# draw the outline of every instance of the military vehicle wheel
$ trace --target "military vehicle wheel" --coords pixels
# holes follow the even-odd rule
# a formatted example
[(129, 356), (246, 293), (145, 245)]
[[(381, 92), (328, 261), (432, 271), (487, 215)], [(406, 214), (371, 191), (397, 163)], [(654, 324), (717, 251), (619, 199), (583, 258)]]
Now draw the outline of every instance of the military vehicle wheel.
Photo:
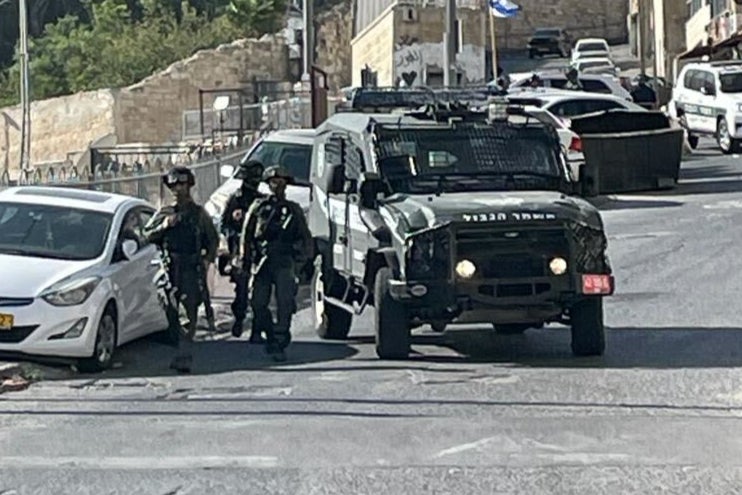
[(494, 327), (496, 333), (502, 335), (516, 335), (524, 333), (527, 329), (531, 328), (531, 324), (495, 324)]
[(377, 272), (375, 280), (374, 293), (374, 301), (375, 305), (374, 312), (374, 323), (376, 342), (376, 353), (380, 359), (407, 359), (409, 355), (411, 340), (409, 319), (406, 308), (400, 303), (392, 298), (388, 289), (388, 282), (391, 277), (391, 271), (387, 266)]
[(339, 307), (332, 304), (324, 300), (324, 278), (321, 257), (317, 257), (312, 282), (312, 310), (314, 327), (316, 332), (321, 339), (343, 340), (347, 339), (352, 323), (352, 314)]
[(571, 326), (571, 345), (572, 351), (575, 356), (598, 356), (603, 355), (605, 348), (605, 334), (603, 318), (603, 302), (601, 298), (589, 298), (576, 303), (570, 310)]

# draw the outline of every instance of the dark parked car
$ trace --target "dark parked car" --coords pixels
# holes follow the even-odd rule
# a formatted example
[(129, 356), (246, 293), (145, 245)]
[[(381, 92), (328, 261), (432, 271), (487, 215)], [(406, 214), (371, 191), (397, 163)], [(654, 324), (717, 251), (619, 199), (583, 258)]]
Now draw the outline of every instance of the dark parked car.
[(567, 57), (571, 54), (572, 41), (570, 36), (563, 28), (537, 28), (528, 43), (529, 58), (551, 54), (556, 54), (563, 58)]

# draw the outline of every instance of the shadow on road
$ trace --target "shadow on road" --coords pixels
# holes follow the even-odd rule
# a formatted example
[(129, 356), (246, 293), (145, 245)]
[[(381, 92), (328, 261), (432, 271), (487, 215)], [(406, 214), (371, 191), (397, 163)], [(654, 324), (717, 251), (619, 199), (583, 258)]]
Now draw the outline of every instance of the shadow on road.
[(650, 199), (643, 200), (641, 199), (625, 199), (605, 198), (594, 203), (597, 208), (602, 211), (606, 211), (630, 209), (655, 208), (680, 207), (685, 203), (677, 201), (662, 200), (662, 201)]
[[(443, 334), (430, 334), (414, 335), (413, 350), (422, 346), (439, 346), (456, 351), (459, 355), (440, 355), (425, 348), (411, 355), (410, 364), (422, 362), (457, 363), (498, 363), (543, 368), (654, 368), (660, 369), (742, 367), (742, 328), (684, 328), (680, 327), (608, 328), (606, 352), (603, 357), (579, 358), (572, 356), (570, 348), (570, 332), (567, 327), (555, 325), (540, 330), (532, 329), (521, 335), (509, 336), (498, 335), (488, 328), (470, 328), (447, 331)], [(362, 337), (354, 340), (358, 344), (370, 343), (374, 339)]]

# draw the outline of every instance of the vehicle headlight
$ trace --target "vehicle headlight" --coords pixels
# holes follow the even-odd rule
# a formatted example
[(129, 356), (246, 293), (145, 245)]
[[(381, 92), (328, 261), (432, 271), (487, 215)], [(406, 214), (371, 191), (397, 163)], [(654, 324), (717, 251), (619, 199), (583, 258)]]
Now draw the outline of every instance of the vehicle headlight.
[(476, 266), (472, 261), (464, 259), (458, 262), (455, 267), (456, 274), (460, 277), (465, 279), (469, 279), (473, 277), (476, 272)]
[(556, 275), (563, 275), (567, 270), (567, 261), (561, 257), (557, 257), (550, 260), (549, 267), (552, 273)]
[(53, 286), (42, 293), (41, 297), (47, 302), (55, 306), (74, 306), (84, 303), (93, 292), (101, 281), (101, 277), (90, 277), (82, 279), (76, 280), (61, 285), (57, 287)]

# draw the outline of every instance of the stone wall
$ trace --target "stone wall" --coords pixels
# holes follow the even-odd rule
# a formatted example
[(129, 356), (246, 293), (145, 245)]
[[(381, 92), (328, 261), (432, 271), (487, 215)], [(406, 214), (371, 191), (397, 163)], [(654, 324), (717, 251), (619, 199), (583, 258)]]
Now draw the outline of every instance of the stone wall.
[(328, 73), (328, 80), (330, 91), (334, 92), (341, 88), (351, 85), (351, 41), (353, 37), (354, 22), (351, 2), (343, 2), (318, 16), (315, 25), (315, 33), (316, 51), (315, 64)]
[[(181, 140), (183, 129), (183, 111), (199, 109), (199, 89), (228, 89), (249, 88), (254, 78), (266, 80), (288, 80), (288, 48), (281, 37), (265, 36), (259, 40), (240, 40), (220, 46), (215, 49), (199, 51), (190, 58), (173, 64), (166, 69), (132, 86), (119, 90), (116, 95), (116, 125), (120, 142), (150, 142), (154, 143), (177, 142)], [(209, 111), (217, 94), (204, 94), (204, 108)], [(237, 104), (237, 92), (224, 91), (224, 95), (230, 96), (233, 104)]]
[(540, 0), (520, 0), (515, 2), (523, 8), (516, 18), (506, 19), (496, 19), (496, 39), (499, 50), (525, 50), (528, 39), (537, 27), (561, 27), (567, 29), (574, 39), (585, 37), (598, 37), (605, 38), (611, 43), (625, 43), (628, 39), (627, 17), (629, 10), (629, 2), (613, 0), (558, 0), (547, 2)]
[(361, 72), (366, 66), (376, 73), (378, 86), (392, 86), (394, 82), (393, 54), (394, 50), (394, 9), (388, 9), (353, 39), (351, 45), (352, 86), (361, 86)]
[[(203, 50), (130, 87), (118, 89), (106, 89), (33, 102), (31, 108), (32, 128), (31, 164), (37, 166), (46, 162), (62, 162), (70, 158), (70, 154), (83, 154), (90, 145), (104, 139), (107, 145), (129, 143), (164, 143), (181, 141), (184, 110), (199, 110), (199, 89), (229, 89), (250, 87), (253, 79), (281, 81), (288, 79), (288, 49), (282, 37), (266, 36), (259, 40), (240, 40), (209, 50)], [(12, 177), (17, 177), (19, 162), (21, 109), (16, 106), (0, 109), (0, 173), (7, 169)], [(216, 94), (204, 95), (204, 108), (210, 111)], [(237, 103), (236, 93), (224, 92), (232, 97), (233, 104)]]
[[(63, 162), (68, 158), (68, 154), (83, 153), (91, 143), (116, 133), (115, 116), (115, 92), (108, 89), (99, 90), (33, 102), (31, 106), (31, 150), (30, 163), (37, 164), (48, 162)], [(20, 150), (20, 127), (22, 116), (20, 106), (0, 108), (0, 173), (7, 169), (14, 178), (19, 168)]]

